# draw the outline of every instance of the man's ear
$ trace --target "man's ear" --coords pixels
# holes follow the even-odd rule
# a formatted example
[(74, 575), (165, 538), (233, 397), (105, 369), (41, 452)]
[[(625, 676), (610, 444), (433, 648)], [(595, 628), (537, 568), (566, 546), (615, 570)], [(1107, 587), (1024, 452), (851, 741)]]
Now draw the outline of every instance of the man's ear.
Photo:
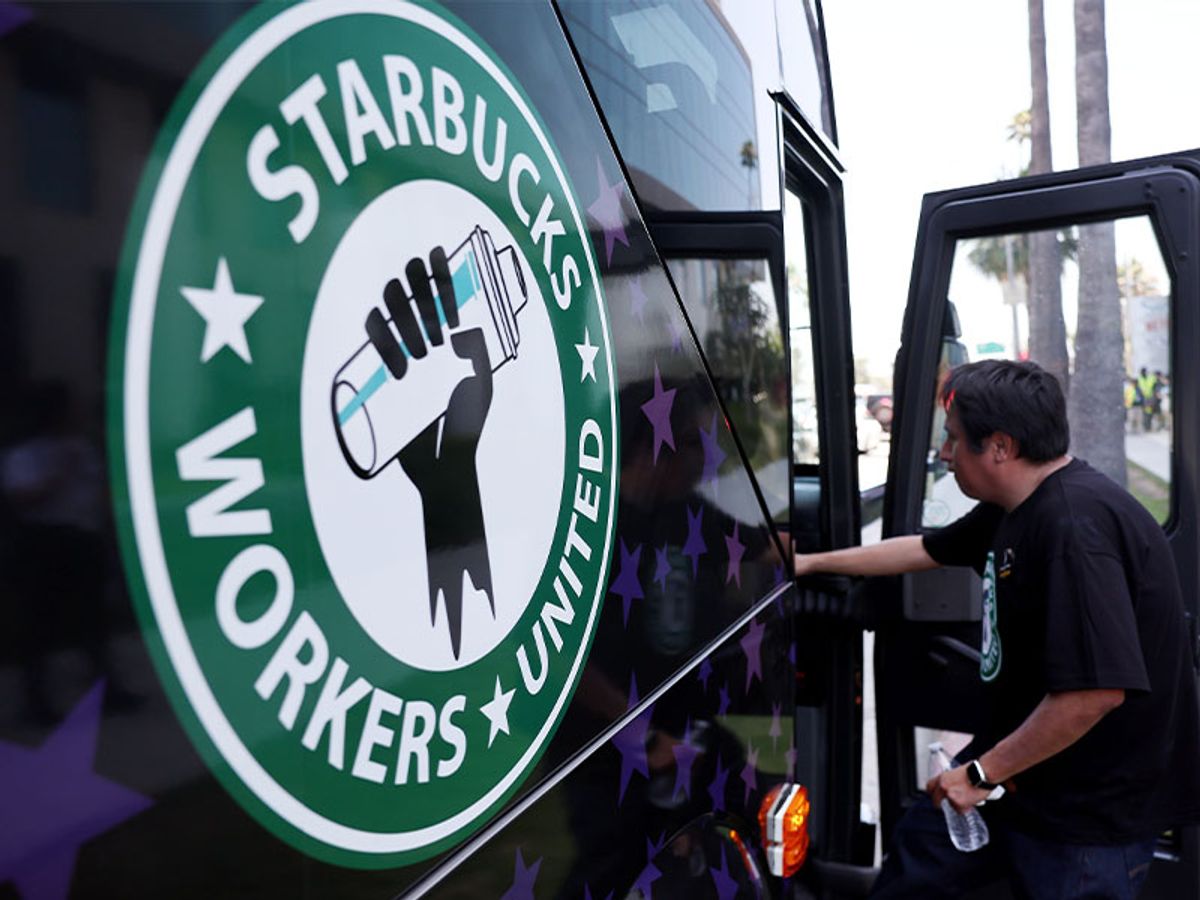
[(990, 450), (993, 462), (1000, 463), (1016, 459), (1018, 455), (1018, 446), (1016, 441), (1011, 435), (1001, 432), (995, 432), (991, 437), (991, 446)]

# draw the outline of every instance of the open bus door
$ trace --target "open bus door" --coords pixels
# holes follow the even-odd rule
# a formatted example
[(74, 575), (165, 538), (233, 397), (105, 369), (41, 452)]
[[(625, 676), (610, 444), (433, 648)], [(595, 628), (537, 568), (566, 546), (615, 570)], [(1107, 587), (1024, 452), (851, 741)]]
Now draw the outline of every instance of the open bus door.
[[(1104, 400), (1083, 417), (1071, 403), (1072, 453), (1126, 477), (1128, 487), (1162, 523), (1176, 560), (1193, 642), (1200, 587), (1197, 570), (1198, 442), (1200, 435), (1200, 363), (1195, 352), (1200, 322), (1200, 152), (1190, 152), (927, 195), (923, 201), (901, 349), (895, 370), (895, 414), (884, 521), (884, 537), (915, 533), (951, 522), (972, 506), (938, 459), (945, 416), (934, 401), (940, 376), (958, 362), (996, 357), (1029, 358), (1052, 367), (1041, 348), (1058, 344), (1066, 360), (1067, 332), (1050, 341), (1042, 315), (1028, 325), (1019, 290), (997, 288), (1017, 284), (1026, 259), (1049, 258), (1051, 270), (1062, 274), (1039, 282), (1029, 293), (1035, 307), (1059, 291), (1069, 329), (1080, 292), (1107, 310), (1108, 320), (1081, 318), (1073, 338), (1074, 376), (1098, 381)], [(938, 731), (948, 744), (976, 727), (981, 603), (978, 579), (970, 569), (945, 569), (871, 584), (885, 613), (874, 643), (884, 848), (897, 820), (925, 782), (923, 749)], [(1163, 834), (1143, 897), (1200, 896), (1200, 837), (1194, 827)], [(1125, 407), (1130, 377), (1143, 369), (1156, 384), (1154, 405)], [(1080, 278), (1077, 260), (1090, 252), (1108, 258), (1111, 276), (1090, 281)], [(1111, 364), (1083, 369), (1098, 354)]]

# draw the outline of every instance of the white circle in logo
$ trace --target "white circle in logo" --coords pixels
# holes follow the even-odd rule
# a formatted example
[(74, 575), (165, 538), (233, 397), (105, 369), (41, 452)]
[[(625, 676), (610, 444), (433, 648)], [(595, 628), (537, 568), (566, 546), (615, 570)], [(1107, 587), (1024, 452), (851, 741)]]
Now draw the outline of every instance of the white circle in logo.
[[(538, 286), (507, 227), (482, 201), (463, 189), (442, 181), (419, 180), (391, 188), (366, 207), (345, 232), (322, 278), (307, 334), (301, 386), (301, 429), (305, 482), (318, 540), (336, 587), (358, 623), (381, 648), (403, 663), (428, 671), (451, 671), (481, 659), (509, 633), (530, 601), (551, 551), (562, 495), (565, 453), (564, 399), (554, 332)], [(428, 267), (430, 252), (439, 245), (446, 250), (460, 305), (460, 332), (475, 326), (487, 335), (493, 392), (475, 456), (477, 473), (495, 610), (485, 592), (464, 588), (460, 652), (453, 653), (446, 603), (430, 601), (423, 497), (395, 456), (423, 429), (443, 417), (450, 392), (473, 371), (447, 341), (419, 359), (408, 358), (404, 377), (393, 379), (367, 339), (365, 322), (372, 308), (391, 319), (383, 300), (384, 285), (397, 278), (411, 295), (404, 269), (410, 259), (420, 258)], [(464, 285), (488, 280), (505, 284), (513, 316), (507, 324), (489, 308), (482, 288), (464, 304)], [(525, 301), (522, 307), (513, 269), (499, 275), (501, 258), (521, 267)], [(441, 509), (438, 515), (455, 516), (458, 511)]]

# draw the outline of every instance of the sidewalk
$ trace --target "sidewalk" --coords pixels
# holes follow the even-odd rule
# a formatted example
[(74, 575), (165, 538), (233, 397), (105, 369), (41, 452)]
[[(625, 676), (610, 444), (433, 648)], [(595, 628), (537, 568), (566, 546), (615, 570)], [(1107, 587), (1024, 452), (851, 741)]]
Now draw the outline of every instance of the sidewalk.
[(1125, 437), (1125, 446), (1128, 459), (1165, 481), (1169, 482), (1171, 478), (1171, 443), (1172, 435), (1170, 431), (1158, 431), (1149, 433), (1128, 433)]

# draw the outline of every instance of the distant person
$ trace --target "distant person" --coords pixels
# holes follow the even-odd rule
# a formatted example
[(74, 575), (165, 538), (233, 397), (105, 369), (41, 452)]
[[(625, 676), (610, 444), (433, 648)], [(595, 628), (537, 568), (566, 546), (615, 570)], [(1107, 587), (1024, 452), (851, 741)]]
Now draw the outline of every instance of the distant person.
[(1142, 397), (1142, 417), (1143, 431), (1147, 433), (1153, 431), (1156, 403), (1155, 398), (1157, 383), (1157, 377), (1149, 373), (1146, 367), (1141, 367), (1137, 381), (1139, 391)]
[[(1040, 898), (1078, 897), (1077, 886), (1088, 884), (1088, 898), (1133, 898), (1147, 875), (1157, 835), (1168, 827), (1200, 822), (1200, 714), (1187, 625), (1173, 556), (1160, 527), (1131, 495), (1083, 462), (1067, 455), (1069, 436), (1064, 398), (1057, 380), (1031, 362), (985, 361), (951, 370), (940, 394), (948, 415), (942, 454), (963, 493), (982, 502), (957, 522), (928, 534), (892, 538), (876, 545), (796, 557), (797, 574), (887, 575), (953, 565), (971, 565), (982, 575), (984, 588), (980, 671), (987, 721), (952, 769), (929, 780), (929, 796), (911, 807), (898, 825), (872, 896), (878, 898), (952, 898), (1008, 874), (1018, 897)], [(992, 833), (991, 843), (972, 854), (954, 850), (938, 805), (945, 798), (961, 812), (983, 801), (998, 783), (1009, 792), (981, 809)]]
[(1153, 414), (1156, 430), (1164, 430), (1168, 427), (1167, 422), (1166, 405), (1169, 388), (1167, 376), (1160, 370), (1155, 370), (1154, 376), (1153, 399)]
[(1136, 377), (1130, 376), (1125, 379), (1124, 390), (1124, 404), (1126, 411), (1126, 430), (1132, 433), (1137, 433), (1140, 429), (1140, 424), (1143, 400)]

